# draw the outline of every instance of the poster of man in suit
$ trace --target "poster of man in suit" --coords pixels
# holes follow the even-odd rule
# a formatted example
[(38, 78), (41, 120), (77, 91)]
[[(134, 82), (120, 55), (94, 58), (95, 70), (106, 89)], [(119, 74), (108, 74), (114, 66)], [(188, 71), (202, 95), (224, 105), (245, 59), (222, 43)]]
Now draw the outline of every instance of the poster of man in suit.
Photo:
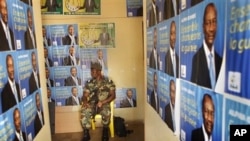
[(187, 141), (204, 140), (205, 140), (205, 138), (213, 140), (222, 140), (222, 117), (223, 113), (221, 108), (223, 103), (223, 95), (215, 92), (210, 89), (203, 88), (201, 87), (197, 87), (193, 84), (186, 81), (181, 80), (182, 89), (180, 90), (182, 102), (181, 100), (181, 108), (180, 108), (182, 115), (180, 120), (181, 122), (181, 129), (184, 133), (181, 134), (181, 138), (185, 138)]
[(134, 88), (118, 88), (116, 91), (115, 107), (118, 108), (130, 108), (137, 107), (137, 100), (136, 96), (137, 98), (136, 89)]
[(84, 0), (80, 1), (76, 0), (64, 0), (63, 7), (63, 11), (64, 15), (100, 15), (101, 13), (101, 0)]
[(59, 15), (57, 14), (62, 14), (63, 6), (63, 1), (61, 0), (41, 0), (41, 8), (42, 14), (55, 14)]
[(79, 44), (81, 47), (94, 48), (98, 47), (99, 48), (108, 48), (115, 47), (115, 24), (113, 23), (82, 23), (80, 24), (79, 25)]
[[(18, 73), (14, 71), (17, 67), (17, 63), (15, 53), (11, 53), (13, 54), (6, 54), (5, 64), (4, 68), (6, 68), (7, 72), (7, 80), (5, 77), (5, 81), (6, 80), (1, 92), (1, 100), (2, 112), (5, 112), (11, 108), (16, 105), (21, 101), (23, 97), (21, 94), (19, 81), (18, 77)], [(3, 71), (3, 68), (2, 69)]]

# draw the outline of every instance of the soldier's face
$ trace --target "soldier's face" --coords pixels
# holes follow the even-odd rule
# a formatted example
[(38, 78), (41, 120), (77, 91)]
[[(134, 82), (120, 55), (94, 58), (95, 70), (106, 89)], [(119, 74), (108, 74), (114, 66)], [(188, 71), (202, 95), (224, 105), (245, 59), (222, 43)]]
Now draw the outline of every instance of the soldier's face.
[(97, 76), (97, 70), (92, 68), (91, 71), (91, 76), (92, 78), (96, 78)]

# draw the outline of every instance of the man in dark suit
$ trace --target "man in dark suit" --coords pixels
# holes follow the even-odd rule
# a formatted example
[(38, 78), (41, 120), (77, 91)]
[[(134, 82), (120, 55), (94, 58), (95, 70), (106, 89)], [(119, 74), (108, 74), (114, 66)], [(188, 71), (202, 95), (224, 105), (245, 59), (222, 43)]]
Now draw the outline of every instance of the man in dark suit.
[(179, 14), (179, 10), (180, 2), (179, 0), (165, 0), (164, 7), (164, 18), (165, 20), (178, 15)]
[(170, 103), (168, 103), (165, 107), (165, 121), (169, 128), (170, 128), (174, 133), (176, 129), (175, 116), (175, 103), (176, 89), (174, 80), (170, 80), (169, 88), (170, 92)]
[(14, 62), (13, 58), (9, 53), (6, 57), (6, 66), (8, 75), (8, 79), (6, 84), (5, 84), (1, 93), (2, 113), (8, 110), (9, 109), (14, 106), (21, 101), (20, 89), (19, 84), (15, 82)]
[(48, 36), (47, 38), (47, 31), (45, 26), (42, 26), (42, 31), (43, 39), (43, 43), (44, 47), (52, 46), (51, 45), (51, 40)]
[(21, 127), (21, 116), (20, 112), (18, 108), (15, 108), (13, 112), (13, 118), (15, 129), (15, 136), (13, 140), (14, 141), (26, 141), (26, 133), (24, 132), (22, 132)]
[(8, 23), (8, 12), (6, 0), (1, 0), (0, 3), (0, 18), (1, 16), (0, 25), (0, 40), (1, 42), (0, 51), (4, 51), (15, 50), (16, 48), (15, 49), (14, 36), (13, 31), (9, 28)]
[(149, 13), (148, 17), (149, 15), (148, 19), (149, 17), (148, 22), (148, 26), (150, 27), (155, 25), (159, 23), (159, 9), (157, 5), (156, 4), (156, 0), (152, 0), (151, 5), (151, 7), (149, 11)]
[(178, 79), (179, 75), (179, 58), (177, 54), (175, 49), (176, 37), (176, 25), (174, 21), (171, 22), (170, 31), (170, 37), (169, 35), (170, 43), (170, 47), (166, 54), (165, 59), (165, 73), (169, 74), (171, 76), (177, 77)]
[(61, 3), (58, 3), (57, 0), (46, 0), (46, 1), (45, 5), (41, 6), (41, 9), (47, 8), (47, 12), (56, 12), (56, 8), (60, 8), (61, 7)]
[(41, 105), (40, 94), (37, 92), (35, 96), (36, 103), (37, 113), (35, 117), (34, 124), (35, 135), (37, 135), (37, 134), (43, 126), (44, 124), (44, 117), (43, 112), (41, 108)]
[(120, 108), (132, 107), (136, 107), (136, 101), (137, 100), (133, 99), (133, 93), (132, 89), (127, 89), (126, 96), (126, 98), (122, 100), (120, 104)]
[(44, 48), (44, 55), (45, 63), (45, 67), (52, 67), (53, 66), (53, 62), (52, 61), (48, 56), (48, 49), (46, 48)]
[(64, 38), (63, 36), (63, 45), (77, 45), (78, 44), (78, 40), (76, 35), (74, 33), (74, 26), (73, 25), (69, 25), (68, 28), (68, 36), (67, 34)]
[(45, 68), (46, 78), (46, 83), (47, 87), (54, 87), (55, 85), (53, 80), (51, 79), (50, 78), (50, 72), (49, 68)]
[(78, 9), (86, 9), (85, 12), (94, 12), (94, 9), (98, 9), (100, 7), (96, 4), (95, 0), (85, 0), (84, 5)]
[(74, 46), (70, 46), (69, 49), (69, 55), (68, 56), (64, 58), (64, 63), (63, 61), (64, 66), (72, 66), (79, 65), (80, 61), (79, 57), (76, 57), (75, 54), (75, 50)]
[(49, 87), (47, 87), (47, 94), (48, 102), (53, 102), (54, 104), (55, 100), (51, 97), (51, 88)]
[(155, 26), (154, 30), (154, 34), (153, 38), (154, 46), (153, 46), (151, 54), (150, 53), (149, 67), (154, 69), (159, 70), (160, 64), (159, 54), (157, 50), (157, 29)]
[(203, 22), (203, 26), (204, 38), (203, 43), (201, 47), (196, 53), (193, 57), (192, 64), (192, 69), (191, 80), (192, 82), (205, 87), (214, 89), (220, 70), (222, 61), (222, 59), (215, 50), (214, 39), (215, 41), (217, 26), (217, 11), (215, 6), (213, 3), (209, 3), (206, 7), (204, 13)]
[(77, 87), (72, 87), (71, 89), (71, 93), (72, 93), (70, 97), (68, 97), (65, 101), (65, 105), (68, 106), (81, 105), (81, 101), (79, 97), (78, 96), (78, 92)]
[(109, 43), (111, 39), (111, 38), (108, 32), (107, 33), (107, 29), (108, 28), (104, 27), (103, 26), (102, 33), (99, 34), (99, 36), (98, 40), (93, 41), (96, 43), (96, 42), (100, 42), (101, 45), (109, 45)]
[(65, 79), (65, 83), (64, 86), (76, 86), (81, 85), (81, 79), (77, 77), (77, 68), (75, 67), (71, 67), (70, 71), (71, 75), (70, 77), (69, 75), (69, 77)]
[(35, 52), (33, 52), (31, 53), (31, 57), (32, 69), (33, 67), (29, 80), (29, 93), (31, 94), (35, 91), (40, 88), (40, 80), (39, 71), (37, 67), (37, 61)]
[(102, 49), (98, 49), (97, 52), (97, 57), (96, 61), (102, 66), (102, 71), (106, 69), (107, 69), (107, 64), (106, 60), (104, 60), (103, 54), (103, 50)]
[(191, 141), (197, 141), (214, 140), (212, 139), (212, 135), (214, 124), (214, 117), (215, 109), (212, 97), (208, 94), (204, 94), (202, 101), (202, 112), (203, 122), (202, 127), (198, 128), (193, 130), (191, 136)]
[(157, 75), (157, 74), (155, 71), (153, 77), (154, 84), (154, 88), (152, 92), (151, 91), (150, 102), (151, 106), (157, 111), (158, 114), (159, 112), (159, 98), (157, 92), (158, 87), (157, 89), (158, 82)]
[(27, 8), (27, 21), (28, 25), (26, 30), (24, 34), (25, 45), (25, 49), (35, 49), (36, 47), (36, 40), (33, 24), (33, 17), (32, 13), (31, 8)]

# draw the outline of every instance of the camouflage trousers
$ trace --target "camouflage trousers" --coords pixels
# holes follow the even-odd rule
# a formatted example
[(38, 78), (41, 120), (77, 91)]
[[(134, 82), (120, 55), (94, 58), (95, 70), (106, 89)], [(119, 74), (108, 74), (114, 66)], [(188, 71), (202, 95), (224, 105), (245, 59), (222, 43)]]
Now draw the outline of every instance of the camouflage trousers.
[(81, 123), (83, 128), (85, 129), (89, 129), (91, 126), (91, 120), (95, 118), (94, 116), (93, 118), (94, 114), (100, 114), (102, 118), (102, 123), (104, 127), (108, 127), (110, 122), (111, 112), (110, 105), (109, 103), (107, 104), (102, 105), (102, 107), (97, 109), (96, 108), (95, 104), (90, 104), (90, 106), (88, 107), (81, 107), (81, 111), (80, 109), (81, 115)]

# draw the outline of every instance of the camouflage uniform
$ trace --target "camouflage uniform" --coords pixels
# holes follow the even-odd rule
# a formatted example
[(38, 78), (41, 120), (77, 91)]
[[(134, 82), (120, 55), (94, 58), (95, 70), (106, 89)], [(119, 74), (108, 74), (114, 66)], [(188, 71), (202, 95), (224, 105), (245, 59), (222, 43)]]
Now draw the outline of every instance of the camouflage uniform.
[(106, 99), (110, 96), (109, 91), (111, 90), (115, 90), (115, 85), (112, 80), (108, 79), (107, 77), (103, 77), (102, 80), (98, 81), (95, 79), (88, 80), (85, 85), (85, 88), (89, 90), (90, 92), (88, 103), (89, 106), (82, 106), (81, 111), (82, 118), (81, 121), (83, 128), (85, 128), (89, 129), (91, 126), (91, 118), (95, 118), (93, 116), (96, 114), (100, 114), (102, 117), (102, 123), (104, 127), (108, 127), (109, 126), (111, 113), (110, 104), (108, 103), (103, 104), (101, 108), (100, 109), (96, 106), (98, 102), (98, 101), (102, 101)]

